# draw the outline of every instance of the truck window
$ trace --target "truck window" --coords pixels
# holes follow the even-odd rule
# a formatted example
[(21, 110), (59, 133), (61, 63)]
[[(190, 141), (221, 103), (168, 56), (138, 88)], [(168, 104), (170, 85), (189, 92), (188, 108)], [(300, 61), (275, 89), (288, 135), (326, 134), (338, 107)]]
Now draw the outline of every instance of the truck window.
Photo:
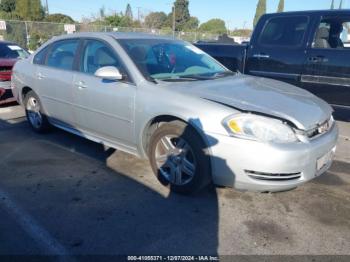
[(313, 48), (324, 49), (345, 49), (350, 48), (350, 19), (334, 18), (326, 19), (321, 21), (317, 30), (315, 34), (314, 40), (312, 46)]
[(301, 45), (304, 39), (309, 19), (305, 16), (295, 16), (291, 17), (278, 17), (270, 19), (266, 24), (264, 28), (260, 37), (259, 42), (262, 45), (292, 47), (296, 47)]

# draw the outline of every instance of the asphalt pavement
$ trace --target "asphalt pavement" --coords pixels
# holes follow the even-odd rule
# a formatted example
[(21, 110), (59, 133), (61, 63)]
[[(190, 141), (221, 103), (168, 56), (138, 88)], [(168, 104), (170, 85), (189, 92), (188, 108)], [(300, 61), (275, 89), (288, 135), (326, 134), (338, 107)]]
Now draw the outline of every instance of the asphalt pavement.
[(245, 193), (226, 188), (211, 188), (193, 197), (186, 197), (172, 194), (158, 183), (147, 162), (56, 129), (44, 136), (33, 133), (23, 117), (23, 110), (18, 106), (0, 107), (0, 255), (143, 255), (147, 254), (158, 255), (277, 255), (350, 255), (350, 122), (338, 122), (341, 131), (336, 160), (328, 173), (292, 191), (272, 194)]

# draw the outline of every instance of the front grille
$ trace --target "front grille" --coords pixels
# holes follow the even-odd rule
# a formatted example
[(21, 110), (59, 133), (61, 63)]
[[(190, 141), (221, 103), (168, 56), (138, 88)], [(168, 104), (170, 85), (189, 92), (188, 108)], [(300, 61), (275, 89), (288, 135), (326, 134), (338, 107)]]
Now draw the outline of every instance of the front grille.
[(292, 173), (286, 174), (288, 173), (283, 174), (283, 173), (274, 174), (270, 173), (259, 172), (247, 170), (245, 172), (247, 173), (249, 177), (257, 180), (268, 181), (284, 181), (297, 180), (301, 178), (301, 173)]
[(12, 98), (13, 98), (13, 94), (11, 89), (6, 89), (4, 94), (0, 97), (0, 101), (3, 100), (1, 101), (6, 100)]
[(0, 72), (11, 72), (12, 70), (12, 66), (0, 66)]

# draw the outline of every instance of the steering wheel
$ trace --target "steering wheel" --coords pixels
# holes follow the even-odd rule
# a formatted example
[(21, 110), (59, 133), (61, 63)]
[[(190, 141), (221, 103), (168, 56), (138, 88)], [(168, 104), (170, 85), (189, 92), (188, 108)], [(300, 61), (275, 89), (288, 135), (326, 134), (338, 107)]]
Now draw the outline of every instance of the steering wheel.
[(176, 57), (174, 53), (168, 53), (163, 47), (161, 48), (160, 49), (157, 58), (159, 64), (163, 67), (169, 69), (171, 73), (174, 73), (176, 68)]

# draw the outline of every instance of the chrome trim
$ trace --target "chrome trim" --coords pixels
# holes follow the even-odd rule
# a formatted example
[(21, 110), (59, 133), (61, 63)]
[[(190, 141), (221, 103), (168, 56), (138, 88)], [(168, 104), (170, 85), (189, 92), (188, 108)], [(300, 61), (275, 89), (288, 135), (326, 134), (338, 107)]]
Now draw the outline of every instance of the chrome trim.
[(255, 75), (269, 77), (273, 77), (284, 78), (296, 80), (300, 77), (300, 74), (288, 73), (272, 72), (264, 71), (260, 71), (252, 70), (249, 72)]
[(339, 86), (343, 86), (350, 87), (350, 78), (334, 77), (327, 76), (311, 75), (302, 75), (301, 78), (301, 82), (306, 83), (322, 84)]

